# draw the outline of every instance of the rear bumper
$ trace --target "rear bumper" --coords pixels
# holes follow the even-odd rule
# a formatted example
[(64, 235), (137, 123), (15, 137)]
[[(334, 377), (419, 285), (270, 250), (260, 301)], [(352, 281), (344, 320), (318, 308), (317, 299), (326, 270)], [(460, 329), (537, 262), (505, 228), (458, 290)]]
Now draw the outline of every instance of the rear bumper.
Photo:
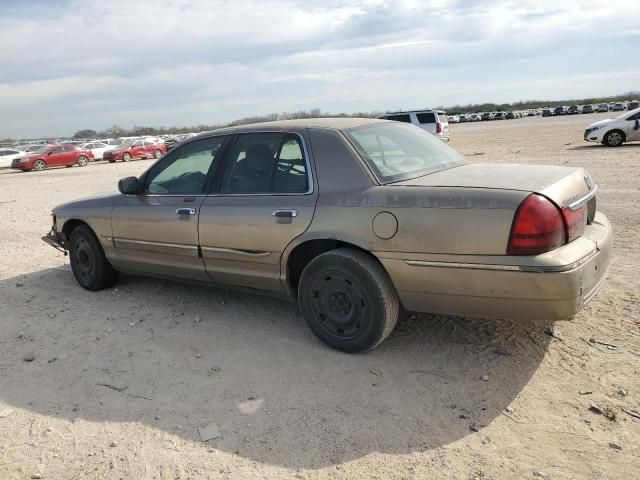
[(484, 257), (484, 263), (470, 263), (469, 256), (459, 256), (459, 262), (450, 256), (443, 261), (408, 258), (386, 258), (382, 252), (378, 257), (389, 273), (405, 308), (411, 311), (417, 311), (477, 317), (531, 320), (552, 320), (565, 319), (573, 315), (592, 299), (604, 283), (612, 254), (613, 234), (607, 218), (599, 212), (593, 224), (587, 227), (586, 235), (552, 252), (533, 257)]

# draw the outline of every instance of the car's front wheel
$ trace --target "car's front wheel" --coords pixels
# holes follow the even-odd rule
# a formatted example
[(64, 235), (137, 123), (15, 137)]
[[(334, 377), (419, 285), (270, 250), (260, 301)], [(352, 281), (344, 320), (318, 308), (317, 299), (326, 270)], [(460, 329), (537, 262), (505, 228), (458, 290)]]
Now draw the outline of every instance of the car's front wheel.
[(312, 331), (325, 343), (335, 349), (350, 353), (366, 352), (376, 347), (390, 334), (397, 322), (400, 312), (400, 302), (396, 291), (388, 275), (380, 263), (368, 254), (354, 249), (340, 248), (322, 254), (312, 260), (304, 269), (301, 276), (298, 289), (300, 309), (304, 318)]
[(88, 165), (89, 161), (87, 157), (83, 155), (79, 157), (78, 156), (77, 163), (80, 167), (84, 167)]
[(94, 291), (99, 290), (113, 286), (117, 281), (119, 272), (110, 265), (98, 240), (90, 228), (85, 225), (80, 225), (73, 230), (70, 237), (70, 261), (72, 270), (75, 278), (82, 287), (88, 290)]
[(617, 130), (612, 130), (606, 134), (603, 140), (603, 144), (610, 147), (617, 147), (623, 144), (625, 140), (623, 131)]
[(41, 171), (45, 169), (46, 169), (47, 166), (45, 161), (40, 159), (37, 159), (33, 164), (33, 169), (37, 171)]
[(162, 156), (162, 151), (158, 149), (154, 151), (154, 156), (156, 159), (160, 159)]
[(132, 157), (131, 156), (129, 153), (124, 153), (123, 156), (123, 161), (128, 162), (130, 161)]

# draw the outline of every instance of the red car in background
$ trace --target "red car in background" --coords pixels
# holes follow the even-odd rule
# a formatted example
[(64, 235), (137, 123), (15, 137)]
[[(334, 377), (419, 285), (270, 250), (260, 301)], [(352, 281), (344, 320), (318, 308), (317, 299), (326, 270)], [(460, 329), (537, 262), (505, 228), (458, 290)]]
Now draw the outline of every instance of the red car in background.
[(150, 139), (146, 139), (142, 140), (125, 140), (123, 143), (111, 150), (104, 152), (103, 159), (113, 163), (120, 160), (127, 162), (133, 159), (146, 158), (154, 158), (158, 159), (166, 153), (166, 147), (164, 143), (160, 143)]
[(76, 165), (84, 167), (88, 165), (89, 161), (95, 160), (91, 150), (83, 149), (76, 145), (46, 145), (23, 157), (12, 160), (11, 168), (26, 171), (35, 170), (40, 171), (47, 168), (61, 166), (69, 167)]

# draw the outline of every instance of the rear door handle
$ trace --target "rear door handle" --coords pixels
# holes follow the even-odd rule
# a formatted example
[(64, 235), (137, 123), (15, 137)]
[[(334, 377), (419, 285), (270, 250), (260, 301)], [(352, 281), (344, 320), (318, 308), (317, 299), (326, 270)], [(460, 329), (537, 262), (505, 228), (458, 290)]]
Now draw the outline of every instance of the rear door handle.
[(288, 218), (297, 217), (298, 211), (295, 209), (278, 209), (273, 211), (272, 215), (275, 217), (280, 218)]
[(176, 214), (179, 215), (195, 215), (196, 213), (196, 209), (194, 208), (179, 208), (176, 210)]

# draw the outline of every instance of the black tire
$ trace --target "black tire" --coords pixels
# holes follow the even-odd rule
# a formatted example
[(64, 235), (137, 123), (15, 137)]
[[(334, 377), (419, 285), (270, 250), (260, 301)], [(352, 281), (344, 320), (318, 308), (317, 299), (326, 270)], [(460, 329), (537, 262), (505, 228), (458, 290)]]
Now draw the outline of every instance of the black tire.
[(305, 320), (315, 335), (332, 348), (349, 353), (359, 353), (371, 350), (380, 344), (392, 331), (397, 323), (400, 311), (400, 302), (396, 291), (388, 275), (380, 263), (368, 254), (357, 250), (346, 248), (339, 248), (322, 254), (313, 259), (304, 269), (299, 282), (298, 295), (299, 306)]
[(92, 230), (87, 225), (80, 225), (73, 230), (70, 237), (70, 262), (74, 276), (80, 285), (87, 290), (95, 291), (111, 287), (117, 283), (119, 272), (112, 267), (107, 260), (100, 244)]
[(620, 130), (612, 130), (606, 134), (603, 140), (603, 145), (610, 147), (618, 147), (622, 145), (626, 139), (624, 133)]

